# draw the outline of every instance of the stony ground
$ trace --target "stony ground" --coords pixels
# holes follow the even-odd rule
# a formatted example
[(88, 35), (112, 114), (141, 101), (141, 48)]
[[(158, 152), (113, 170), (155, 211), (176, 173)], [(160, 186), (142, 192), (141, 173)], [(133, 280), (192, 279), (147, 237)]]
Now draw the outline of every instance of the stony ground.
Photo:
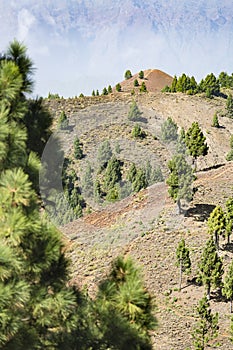
[[(156, 184), (119, 202), (103, 207), (97, 205), (93, 207), (93, 212), (61, 228), (69, 243), (69, 252), (73, 261), (73, 280), (80, 286), (87, 286), (91, 295), (94, 296), (97, 284), (107, 272), (113, 258), (120, 254), (130, 254), (142, 268), (146, 285), (154, 297), (157, 308), (156, 315), (160, 326), (152, 335), (155, 349), (168, 350), (176, 349), (180, 350), (193, 349), (192, 340), (192, 331), (196, 321), (194, 309), (205, 290), (184, 279), (182, 291), (178, 291), (179, 270), (175, 265), (175, 250), (180, 239), (184, 238), (191, 251), (192, 267), (191, 281), (196, 275), (202, 248), (209, 236), (207, 229), (206, 221), (214, 206), (219, 204), (224, 206), (226, 199), (233, 195), (233, 162), (226, 163), (225, 156), (229, 149), (229, 139), (233, 129), (233, 122), (228, 117), (219, 117), (222, 128), (218, 129), (211, 127), (213, 115), (217, 110), (220, 114), (224, 111), (225, 103), (222, 99), (207, 100), (199, 96), (189, 96), (178, 94), (157, 94), (136, 95), (136, 99), (145, 119), (141, 124), (148, 134), (145, 141), (135, 142), (130, 136), (132, 125), (126, 118), (132, 98), (129, 94), (83, 99), (76, 99), (74, 103), (68, 100), (52, 101), (50, 107), (57, 115), (63, 109), (69, 111), (71, 130), (63, 139), (66, 151), (71, 152), (73, 139), (76, 134), (81, 138), (87, 158), (92, 162), (96, 160), (95, 151), (99, 143), (106, 138), (110, 138), (113, 147), (117, 141), (122, 149), (120, 155), (123, 159), (134, 160), (139, 164), (149, 158), (153, 164), (160, 164), (166, 177), (166, 165), (173, 151), (172, 146), (164, 144), (160, 138), (160, 127), (164, 120), (169, 116), (186, 129), (196, 120), (200, 123), (210, 148), (208, 156), (204, 159), (198, 160), (198, 171), (195, 186), (198, 190), (190, 207), (185, 211), (185, 215), (177, 215), (177, 209), (168, 196), (165, 183)], [(219, 336), (208, 348), (227, 350), (233, 347), (229, 340), (229, 329), (230, 319), (228, 302), (217, 297), (213, 290), (211, 304), (213, 311), (219, 312), (220, 325)], [(231, 250), (220, 250), (224, 265), (228, 266), (233, 254)], [(85, 165), (81, 160), (77, 165), (77, 171)]]

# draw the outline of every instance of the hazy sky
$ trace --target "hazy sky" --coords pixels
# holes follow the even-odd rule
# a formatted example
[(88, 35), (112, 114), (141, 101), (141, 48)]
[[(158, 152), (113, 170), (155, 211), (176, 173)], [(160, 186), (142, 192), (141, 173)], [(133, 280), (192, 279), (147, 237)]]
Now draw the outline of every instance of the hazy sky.
[(134, 74), (142, 69), (156, 68), (164, 71), (171, 75), (185, 73), (195, 76), (198, 80), (210, 72), (217, 74), (224, 70), (231, 74), (233, 70), (232, 58), (233, 54), (233, 11), (232, 0), (121, 0), (0, 0), (1, 39), (0, 44), (0, 50), (5, 50), (9, 42), (14, 38), (24, 42), (28, 48), (28, 54), (33, 59), (36, 69), (35, 95), (47, 96), (48, 92), (57, 93), (66, 97), (78, 95), (82, 92), (89, 96), (94, 88), (101, 92), (104, 86), (114, 85), (123, 79), (125, 70), (130, 69)]

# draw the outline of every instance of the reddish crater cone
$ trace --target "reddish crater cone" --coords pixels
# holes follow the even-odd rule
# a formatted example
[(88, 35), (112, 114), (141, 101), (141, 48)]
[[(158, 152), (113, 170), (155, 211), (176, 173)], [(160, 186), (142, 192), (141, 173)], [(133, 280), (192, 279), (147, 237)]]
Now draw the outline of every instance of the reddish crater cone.
[[(125, 80), (120, 83), (122, 88), (123, 93), (124, 92), (131, 92), (133, 89), (138, 92), (143, 81), (145, 83), (148, 92), (157, 92), (162, 90), (166, 85), (170, 86), (173, 80), (173, 77), (160, 70), (156, 69), (149, 69), (144, 71), (144, 79), (140, 79), (139, 77), (139, 73), (137, 73), (127, 80)], [(135, 87), (134, 84), (135, 79), (137, 79), (139, 83), (139, 87)]]

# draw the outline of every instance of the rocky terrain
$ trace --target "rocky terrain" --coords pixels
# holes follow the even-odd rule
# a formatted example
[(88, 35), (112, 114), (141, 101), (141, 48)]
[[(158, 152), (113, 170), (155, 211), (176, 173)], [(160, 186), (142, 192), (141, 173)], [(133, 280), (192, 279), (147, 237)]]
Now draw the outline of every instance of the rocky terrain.
[[(229, 140), (233, 130), (233, 122), (225, 114), (226, 101), (222, 98), (208, 99), (201, 95), (189, 96), (177, 93), (173, 94), (157, 92), (137, 93), (132, 97), (125, 86), (125, 91), (104, 96), (69, 99), (57, 99), (44, 101), (57, 118), (63, 110), (68, 114), (70, 129), (62, 136), (65, 151), (70, 155), (74, 138), (77, 134), (83, 144), (85, 158), (76, 162), (77, 175), (82, 176), (82, 170), (87, 160), (94, 164), (96, 160), (96, 151), (102, 140), (109, 139), (112, 147), (118, 142), (120, 146), (119, 158), (128, 161), (134, 161), (139, 165), (149, 159), (155, 165), (160, 165), (165, 179), (168, 173), (167, 164), (174, 151), (171, 145), (165, 144), (161, 139), (161, 125), (170, 116), (179, 126), (188, 129), (193, 121), (198, 121), (206, 138), (209, 148), (208, 155), (197, 160), (197, 178), (194, 185), (197, 189), (193, 201), (186, 208), (184, 215), (178, 215), (176, 206), (169, 197), (165, 182), (157, 183), (120, 201), (103, 206), (93, 201), (88, 202), (92, 211), (83, 217), (66, 225), (61, 228), (67, 242), (67, 248), (72, 260), (72, 279), (80, 286), (86, 286), (93, 298), (99, 281), (109, 270), (112, 259), (120, 254), (130, 254), (142, 269), (146, 285), (154, 297), (157, 308), (156, 314), (160, 327), (152, 334), (154, 349), (169, 350), (175, 349), (182, 350), (192, 348), (192, 331), (196, 321), (195, 308), (205, 289), (194, 282), (202, 249), (209, 236), (206, 223), (210, 213), (217, 204), (224, 206), (226, 199), (233, 195), (233, 162), (226, 162), (226, 155), (229, 150)], [(230, 323), (229, 304), (212, 291), (211, 310), (219, 312), (219, 336), (211, 344), (209, 348), (227, 350), (233, 349), (229, 339), (229, 327)], [(182, 291), (178, 291), (179, 270), (175, 265), (175, 252), (180, 238), (184, 238), (191, 251), (192, 272), (188, 279), (184, 281)], [(143, 114), (140, 124), (147, 134), (146, 139), (133, 141), (131, 133), (133, 123), (127, 119), (128, 111), (134, 98)], [(232, 259), (232, 246), (227, 250), (219, 250), (226, 268)], [(215, 111), (219, 116), (220, 128), (211, 127)], [(226, 243), (222, 239), (221, 248)]]

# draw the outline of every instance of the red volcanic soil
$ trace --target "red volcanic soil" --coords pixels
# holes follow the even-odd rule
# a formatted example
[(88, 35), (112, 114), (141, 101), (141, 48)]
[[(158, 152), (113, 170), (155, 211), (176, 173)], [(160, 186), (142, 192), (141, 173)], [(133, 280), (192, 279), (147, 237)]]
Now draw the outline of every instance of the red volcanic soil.
[[(162, 71), (155, 69), (149, 69), (144, 71), (144, 79), (140, 79), (138, 75), (140, 74), (138, 73), (134, 75), (129, 79), (125, 80), (120, 83), (122, 88), (123, 93), (124, 92), (129, 92), (133, 90), (138, 91), (140, 90), (140, 87), (142, 83), (143, 81), (145, 84), (148, 92), (157, 92), (162, 90), (166, 85), (170, 86), (172, 82), (173, 79), (174, 78)], [(139, 83), (139, 87), (135, 87), (134, 84), (134, 80), (137, 79)]]

